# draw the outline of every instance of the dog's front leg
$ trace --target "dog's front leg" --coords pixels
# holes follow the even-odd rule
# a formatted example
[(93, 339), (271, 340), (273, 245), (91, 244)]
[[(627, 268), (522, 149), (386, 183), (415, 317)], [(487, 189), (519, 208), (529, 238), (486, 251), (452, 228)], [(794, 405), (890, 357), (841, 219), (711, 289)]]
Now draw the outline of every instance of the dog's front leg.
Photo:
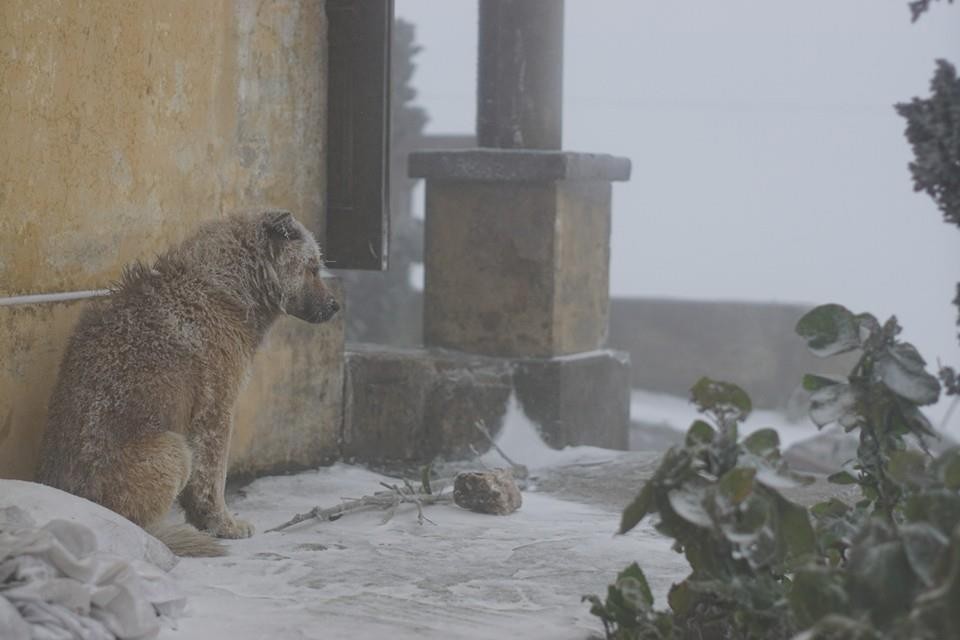
[(205, 530), (218, 537), (225, 538), (244, 538), (252, 535), (253, 527), (246, 522), (232, 517), (227, 510), (224, 495), (228, 451), (232, 424), (232, 416), (226, 414), (195, 425), (189, 439), (193, 454), (193, 472), (180, 497), (180, 502), (184, 509), (188, 521), (199, 529)]

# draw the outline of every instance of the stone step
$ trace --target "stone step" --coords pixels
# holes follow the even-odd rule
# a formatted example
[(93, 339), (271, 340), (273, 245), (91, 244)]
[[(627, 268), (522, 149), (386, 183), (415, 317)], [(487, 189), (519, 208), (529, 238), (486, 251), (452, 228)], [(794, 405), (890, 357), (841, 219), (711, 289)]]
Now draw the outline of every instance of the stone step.
[(542, 439), (551, 446), (588, 445), (627, 449), (629, 424), (629, 355), (617, 351), (597, 351), (560, 358), (528, 359), (495, 358), (435, 348), (399, 348), (380, 345), (347, 344), (345, 364), (345, 408), (340, 451), (345, 460), (381, 464), (420, 464), (439, 458), (454, 459), (472, 456), (471, 446), (482, 452), (490, 446), (473, 424), (481, 422), (495, 435), (502, 427), (510, 398), (514, 394), (527, 417), (540, 427)]

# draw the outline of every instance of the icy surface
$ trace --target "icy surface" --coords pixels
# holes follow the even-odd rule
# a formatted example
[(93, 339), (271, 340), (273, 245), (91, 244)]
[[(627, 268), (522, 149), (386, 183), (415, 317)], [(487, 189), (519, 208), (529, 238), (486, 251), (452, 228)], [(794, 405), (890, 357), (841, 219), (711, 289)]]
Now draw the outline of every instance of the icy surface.
[[(538, 438), (535, 429), (513, 405), (497, 441), (516, 462), (529, 466), (534, 476), (520, 510), (508, 516), (479, 515), (451, 505), (428, 506), (426, 515), (437, 524), (418, 525), (413, 507), (402, 508), (384, 525), (382, 512), (359, 513), (326, 523), (310, 522), (287, 530), (229, 542), (230, 556), (213, 559), (182, 559), (172, 573), (189, 597), (186, 617), (179, 620), (179, 631), (165, 631), (161, 639), (360, 638), (551, 638), (585, 638), (602, 630), (580, 599), (582, 594), (602, 594), (616, 573), (632, 560), (641, 560), (659, 604), (663, 607), (670, 584), (688, 573), (684, 560), (646, 522), (625, 537), (614, 536), (627, 491), (616, 478), (598, 473), (609, 463), (619, 476), (626, 461), (622, 453), (590, 448), (549, 449)], [(261, 532), (319, 504), (332, 507), (341, 497), (356, 497), (376, 491), (384, 477), (360, 467), (339, 464), (319, 471), (257, 480), (231, 502), (231, 507)], [(490, 466), (505, 464), (494, 452), (482, 458)], [(558, 481), (568, 475), (578, 480), (570, 485)], [(536, 490), (538, 476), (545, 488)]]

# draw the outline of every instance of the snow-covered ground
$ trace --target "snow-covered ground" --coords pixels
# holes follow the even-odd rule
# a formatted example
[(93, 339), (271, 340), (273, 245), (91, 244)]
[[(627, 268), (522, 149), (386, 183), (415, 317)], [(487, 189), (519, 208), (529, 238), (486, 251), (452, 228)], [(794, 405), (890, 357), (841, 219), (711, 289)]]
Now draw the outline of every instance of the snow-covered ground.
[[(667, 427), (685, 433), (694, 420), (703, 417), (688, 399), (668, 394), (634, 389), (631, 394), (631, 419), (636, 422)], [(815, 425), (807, 418), (797, 421), (789, 421), (782, 412), (767, 410), (754, 410), (742, 425), (741, 436), (763, 428), (775, 428), (780, 436), (781, 446), (785, 448), (796, 442), (815, 436), (818, 431)]]
[[(600, 632), (600, 624), (580, 601), (582, 594), (603, 594), (612, 577), (632, 560), (642, 560), (660, 606), (671, 583), (686, 574), (686, 563), (645, 523), (626, 536), (616, 536), (622, 501), (577, 499), (568, 492), (537, 490), (535, 480), (524, 493), (522, 509), (508, 516), (480, 515), (449, 505), (428, 506), (426, 515), (437, 524), (418, 525), (414, 508), (400, 509), (389, 523), (382, 523), (383, 512), (366, 512), (324, 523), (310, 522), (283, 532), (260, 533), (320, 504), (331, 507), (342, 497), (357, 497), (377, 491), (383, 476), (357, 466), (339, 465), (292, 476), (264, 478), (252, 483), (231, 501), (231, 508), (259, 530), (251, 539), (230, 542), (230, 556), (213, 559), (182, 559), (172, 573), (188, 597), (187, 615), (179, 621), (178, 629), (163, 631), (163, 640), (227, 638), (238, 640), (285, 638), (585, 638)], [(513, 404), (498, 442), (517, 463), (528, 465), (534, 476), (563, 475), (564, 469), (599, 465), (620, 458), (622, 453), (583, 447), (554, 451), (545, 446)], [(480, 461), (489, 465), (504, 465), (494, 452)]]

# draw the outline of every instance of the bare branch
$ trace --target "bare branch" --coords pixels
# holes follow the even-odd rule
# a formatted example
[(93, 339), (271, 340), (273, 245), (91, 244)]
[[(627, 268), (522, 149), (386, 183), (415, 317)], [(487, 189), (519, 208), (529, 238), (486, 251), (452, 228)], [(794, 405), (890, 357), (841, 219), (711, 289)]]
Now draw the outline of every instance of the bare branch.
[(423, 507), (436, 504), (449, 504), (453, 502), (452, 494), (439, 492), (430, 494), (423, 493), (412, 488), (412, 492), (404, 492), (399, 486), (381, 483), (387, 490), (350, 500), (344, 500), (338, 505), (326, 508), (316, 507), (307, 512), (296, 515), (285, 523), (267, 530), (266, 533), (284, 530), (310, 520), (325, 522), (334, 521), (346, 515), (369, 510), (388, 510), (383, 523), (388, 521), (400, 505), (405, 503), (417, 505), (418, 513), (418, 522), (427, 522), (434, 523), (423, 515)]

